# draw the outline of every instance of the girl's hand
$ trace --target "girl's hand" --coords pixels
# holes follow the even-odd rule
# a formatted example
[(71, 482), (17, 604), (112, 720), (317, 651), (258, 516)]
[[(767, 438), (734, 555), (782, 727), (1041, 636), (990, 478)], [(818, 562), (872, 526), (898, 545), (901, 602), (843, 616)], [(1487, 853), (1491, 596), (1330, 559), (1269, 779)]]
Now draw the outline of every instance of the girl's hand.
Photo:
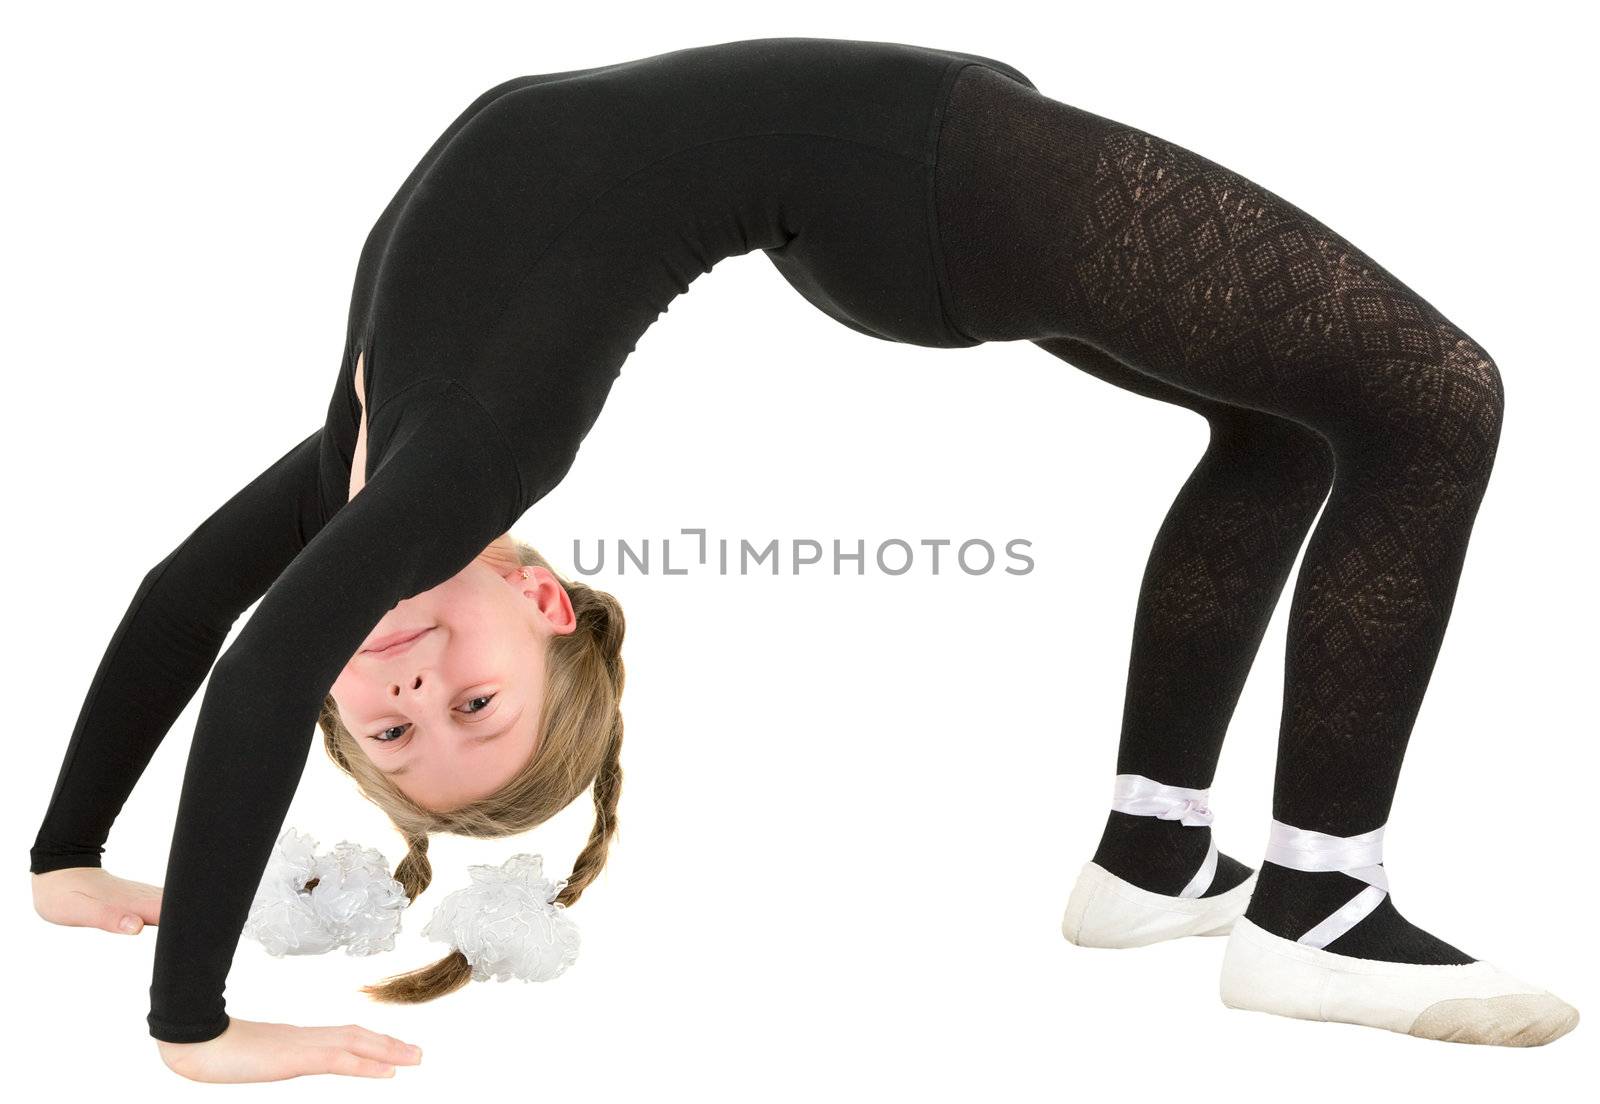
[(157, 1040), (161, 1055), (169, 1068), (190, 1080), (219, 1083), (274, 1081), (309, 1074), (337, 1074), (372, 1077), (392, 1077), (396, 1065), (415, 1065), (421, 1061), (421, 1049), (353, 1024), (333, 1027), (303, 1027), (278, 1023), (262, 1023), (233, 1018), (223, 1034), (201, 1043), (177, 1044)]
[(62, 925), (92, 927), (119, 934), (138, 934), (145, 924), (159, 924), (162, 895), (161, 887), (119, 878), (98, 867), (73, 867), (31, 875), (35, 911), (45, 920)]

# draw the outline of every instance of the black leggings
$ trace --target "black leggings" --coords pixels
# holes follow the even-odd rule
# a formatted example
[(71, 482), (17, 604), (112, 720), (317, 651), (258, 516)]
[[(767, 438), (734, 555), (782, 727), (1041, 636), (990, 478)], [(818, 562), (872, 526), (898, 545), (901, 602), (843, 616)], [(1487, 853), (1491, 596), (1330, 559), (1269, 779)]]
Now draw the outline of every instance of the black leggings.
[[(1208, 787), (1235, 703), (1295, 557), (1321, 507), (1292, 596), (1273, 816), (1299, 828), (1341, 836), (1370, 832), (1387, 822), (1404, 752), (1446, 628), (1471, 529), (1495, 459), (1504, 392), (1496, 365), (1479, 345), (1385, 269), (1310, 215), (1226, 168), (1158, 137), (1069, 106), (984, 67), (961, 71), (943, 121), (937, 156), (937, 214), (954, 322), (974, 340), (1027, 340), (1109, 383), (1199, 412), (1210, 423), (1210, 442), (1155, 538), (1138, 603), (1117, 769), (1179, 787)], [(1292, 939), (1362, 887), (1341, 873), (1302, 874), (1266, 864), (1250, 908), (1250, 919)], [(1401, 921), (1388, 902), (1329, 951), (1409, 961), (1468, 961), (1467, 956)], [(1113, 814), (1101, 856), (1147, 851), (1168, 823)], [(1143, 879), (1159, 892), (1175, 892), (1201, 858), (1193, 853)]]

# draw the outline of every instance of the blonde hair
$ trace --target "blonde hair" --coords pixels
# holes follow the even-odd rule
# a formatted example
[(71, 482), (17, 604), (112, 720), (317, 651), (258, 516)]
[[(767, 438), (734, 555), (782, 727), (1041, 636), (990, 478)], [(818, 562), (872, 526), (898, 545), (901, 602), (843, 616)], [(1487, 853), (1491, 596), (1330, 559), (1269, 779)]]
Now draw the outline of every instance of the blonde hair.
[[(441, 832), (481, 838), (495, 838), (524, 832), (553, 817), (592, 786), (596, 823), (556, 901), (570, 907), (601, 871), (615, 830), (622, 774), (619, 759), (624, 728), (619, 703), (625, 681), (620, 650), (626, 625), (619, 602), (608, 593), (563, 578), (532, 546), (510, 537), (521, 564), (549, 569), (567, 592), (577, 618), (574, 632), (550, 638), (537, 747), (526, 765), (497, 792), (446, 813), (426, 809), (409, 798), (367, 758), (341, 720), (331, 695), (326, 697), (319, 721), (326, 753), (391, 820), (409, 848), (393, 874), (413, 902), (428, 887), (433, 873), (427, 854), (430, 833)], [(471, 966), (458, 950), (435, 963), (362, 988), (379, 1002), (416, 1003), (431, 1000), (460, 988), (471, 979)]]

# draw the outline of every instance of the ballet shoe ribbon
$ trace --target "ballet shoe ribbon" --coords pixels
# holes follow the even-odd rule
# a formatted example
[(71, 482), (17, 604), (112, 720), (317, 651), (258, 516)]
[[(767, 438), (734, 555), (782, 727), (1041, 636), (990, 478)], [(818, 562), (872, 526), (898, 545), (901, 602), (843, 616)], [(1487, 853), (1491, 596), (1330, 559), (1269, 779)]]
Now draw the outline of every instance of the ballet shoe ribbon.
[(1112, 804), (1112, 810), (1131, 815), (1151, 816), (1165, 820), (1176, 820), (1187, 826), (1209, 826), (1213, 821), (1214, 815), (1208, 804), (1209, 790), (1169, 786), (1137, 774), (1122, 774), (1115, 777)]
[(1356, 836), (1342, 837), (1302, 829), (1273, 820), (1264, 859), (1280, 866), (1305, 872), (1338, 872), (1368, 884), (1341, 907), (1300, 936), (1297, 942), (1320, 949), (1346, 933), (1380, 905), (1390, 888), (1382, 856), (1383, 827)]
[[(1176, 821), (1187, 827), (1209, 827), (1215, 818), (1209, 807), (1209, 790), (1169, 786), (1138, 774), (1122, 774), (1115, 777), (1111, 808), (1115, 811), (1135, 816), (1150, 816), (1161, 820)], [(1210, 886), (1215, 877), (1219, 858), (1218, 846), (1213, 835), (1200, 868), (1177, 896), (1190, 899), (1200, 897)]]

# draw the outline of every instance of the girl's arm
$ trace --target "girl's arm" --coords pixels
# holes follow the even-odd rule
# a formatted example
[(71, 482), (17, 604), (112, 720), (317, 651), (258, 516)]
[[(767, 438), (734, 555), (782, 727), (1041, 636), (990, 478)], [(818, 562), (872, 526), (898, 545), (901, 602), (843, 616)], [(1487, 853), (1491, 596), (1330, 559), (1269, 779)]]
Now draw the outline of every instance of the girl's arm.
[(399, 602), (453, 577), (510, 527), (522, 511), (521, 487), (513, 458), (484, 407), (458, 382), (440, 378), (410, 387), (375, 410), (369, 427), (380, 458), (361, 492), (334, 515), (277, 577), (235, 641), (216, 663), (202, 701), (180, 798), (156, 946), (149, 1025), (152, 1036), (169, 1043), (201, 1043), (220, 1036), (230, 1027), (222, 991), (248, 910), (301, 775), (325, 694), (375, 625)]
[(78, 716), (55, 787), (31, 851), (31, 872), (39, 874), (71, 867), (98, 867), (111, 826), (159, 744), (205, 677), (238, 616), (258, 598), (324, 522), (340, 459), (329, 430), (324, 427), (302, 440), (227, 501), (144, 576), (107, 647)]

